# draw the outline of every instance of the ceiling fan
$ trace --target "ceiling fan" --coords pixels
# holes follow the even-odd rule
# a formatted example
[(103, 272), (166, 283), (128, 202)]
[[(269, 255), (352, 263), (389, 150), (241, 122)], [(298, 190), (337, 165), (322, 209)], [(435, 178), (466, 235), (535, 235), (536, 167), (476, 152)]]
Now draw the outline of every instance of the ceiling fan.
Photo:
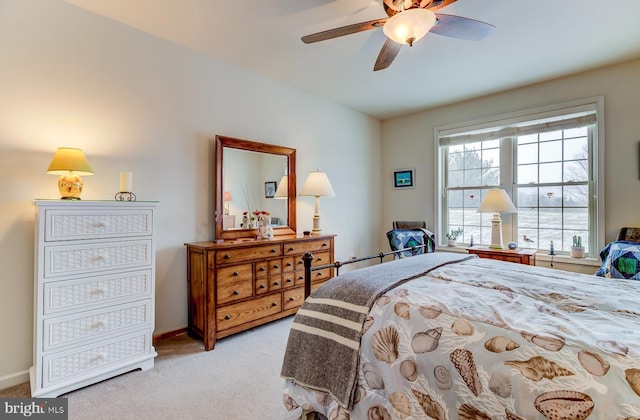
[(407, 44), (411, 46), (428, 32), (459, 39), (470, 40), (482, 40), (492, 32), (495, 26), (484, 22), (459, 16), (436, 13), (434, 12), (457, 1), (458, 0), (383, 0), (383, 6), (388, 17), (349, 25), (304, 36), (301, 38), (304, 43), (308, 44), (382, 27), (387, 39), (383, 45), (374, 66), (374, 72), (389, 67), (399, 52), (402, 45)]

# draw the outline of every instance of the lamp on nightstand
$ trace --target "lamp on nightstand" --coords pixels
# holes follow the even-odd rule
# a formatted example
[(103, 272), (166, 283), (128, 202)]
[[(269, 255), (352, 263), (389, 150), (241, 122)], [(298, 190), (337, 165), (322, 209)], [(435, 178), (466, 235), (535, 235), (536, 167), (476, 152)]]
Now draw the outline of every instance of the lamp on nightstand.
[(81, 176), (93, 175), (93, 171), (81, 149), (61, 147), (57, 149), (51, 162), (47, 170), (48, 174), (60, 175), (58, 182), (58, 187), (62, 199), (80, 200), (80, 196), (82, 192), (83, 184)]
[(501, 212), (510, 213), (514, 213), (517, 211), (511, 200), (505, 190), (496, 188), (495, 188), (488, 191), (477, 209), (477, 212), (493, 212), (491, 243), (490, 248), (499, 249), (504, 249), (502, 231), (502, 220), (500, 214)]
[(315, 197), (315, 207), (313, 219), (313, 227), (311, 234), (317, 235), (321, 233), (319, 210), (319, 196), (335, 197), (335, 193), (327, 176), (326, 173), (316, 170), (309, 173), (300, 193), (300, 196), (311, 196)]

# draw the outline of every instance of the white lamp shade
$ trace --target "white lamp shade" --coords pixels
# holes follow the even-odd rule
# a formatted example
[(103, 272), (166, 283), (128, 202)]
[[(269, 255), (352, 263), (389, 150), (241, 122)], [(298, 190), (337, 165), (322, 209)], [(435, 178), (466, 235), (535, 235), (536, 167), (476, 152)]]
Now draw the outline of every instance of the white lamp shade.
[(276, 190), (273, 198), (278, 199), (284, 199), (288, 198), (288, 175), (283, 175), (280, 181)]
[(327, 176), (326, 173), (318, 171), (313, 171), (309, 173), (300, 193), (301, 196), (319, 196), (334, 197), (335, 193)]
[(233, 201), (233, 199), (231, 193), (225, 190), (223, 199), (225, 202), (229, 202)]
[(488, 191), (477, 209), (477, 212), (496, 212), (515, 213), (517, 210), (505, 190), (496, 188), (495, 188)]
[(429, 10), (420, 8), (413, 8), (397, 13), (386, 21), (383, 27), (383, 31), (385, 35), (394, 41), (401, 44), (407, 44), (411, 45), (426, 35), (436, 22), (436, 14)]

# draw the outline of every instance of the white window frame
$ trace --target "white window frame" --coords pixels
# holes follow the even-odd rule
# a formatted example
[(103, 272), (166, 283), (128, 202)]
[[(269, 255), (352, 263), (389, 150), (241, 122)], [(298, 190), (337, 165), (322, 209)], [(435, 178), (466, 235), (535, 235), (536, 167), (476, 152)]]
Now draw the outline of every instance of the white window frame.
[[(590, 235), (590, 251), (588, 256), (595, 257), (600, 249), (605, 246), (604, 189), (604, 158), (605, 131), (604, 96), (601, 95), (512, 113), (434, 128), (434, 156), (436, 156), (435, 168), (434, 213), (436, 217), (436, 234), (438, 246), (446, 246), (445, 236), (447, 225), (447, 214), (444, 184), (446, 165), (444, 151), (440, 144), (441, 138), (464, 133), (515, 126), (529, 121), (540, 120), (591, 111), (595, 113), (596, 119), (590, 146), (592, 153), (590, 157), (593, 161), (592, 167), (593, 175), (593, 184), (590, 189), (592, 193), (589, 218), (595, 222)], [(505, 242), (510, 241), (517, 242), (515, 225), (517, 216), (504, 214), (503, 219), (503, 231)], [(509, 168), (509, 174), (502, 174), (506, 168), (501, 167), (501, 178), (499, 188), (503, 188), (512, 196), (515, 187), (512, 176), (516, 167)], [(512, 153), (511, 149), (501, 148), (501, 156)], [(546, 249), (544, 244), (538, 244), (539, 249)], [(513, 158), (509, 158), (514, 166)]]

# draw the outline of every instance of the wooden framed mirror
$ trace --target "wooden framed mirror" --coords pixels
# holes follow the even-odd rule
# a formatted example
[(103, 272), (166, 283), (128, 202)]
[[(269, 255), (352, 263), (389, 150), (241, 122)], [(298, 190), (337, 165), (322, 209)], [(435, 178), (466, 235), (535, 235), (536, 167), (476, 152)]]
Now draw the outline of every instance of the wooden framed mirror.
[[(247, 227), (243, 221), (243, 212), (250, 218), (255, 211), (268, 211), (271, 217), (274, 235), (296, 234), (296, 228), (296, 150), (291, 148), (217, 135), (215, 139), (215, 239), (255, 238), (259, 230), (249, 222)], [(279, 185), (284, 179), (286, 185)]]

